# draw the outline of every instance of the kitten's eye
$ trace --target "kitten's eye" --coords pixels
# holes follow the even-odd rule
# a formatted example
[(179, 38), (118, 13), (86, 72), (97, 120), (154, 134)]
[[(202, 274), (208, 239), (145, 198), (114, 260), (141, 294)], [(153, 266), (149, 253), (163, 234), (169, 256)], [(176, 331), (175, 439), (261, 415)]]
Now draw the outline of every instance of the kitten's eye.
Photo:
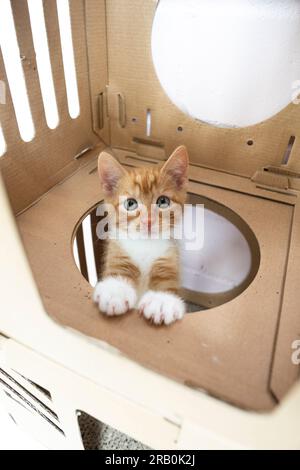
[(170, 199), (166, 196), (163, 195), (158, 198), (156, 203), (159, 208), (161, 209), (165, 209), (169, 207), (170, 205)]
[(124, 206), (127, 211), (132, 211), (138, 208), (138, 202), (133, 198), (129, 198), (124, 201)]

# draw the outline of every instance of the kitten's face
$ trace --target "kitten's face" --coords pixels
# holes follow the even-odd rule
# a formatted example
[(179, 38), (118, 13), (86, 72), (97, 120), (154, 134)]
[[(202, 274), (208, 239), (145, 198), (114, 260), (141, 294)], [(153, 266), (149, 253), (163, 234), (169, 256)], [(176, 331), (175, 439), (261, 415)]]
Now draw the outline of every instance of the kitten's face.
[(187, 152), (185, 147), (178, 147), (161, 169), (155, 166), (126, 170), (112, 157), (106, 153), (102, 153), (99, 158), (99, 175), (105, 195), (105, 201), (110, 209), (110, 213), (114, 213), (116, 227), (127, 234), (158, 237), (163, 236), (167, 238), (169, 233), (172, 237), (172, 229), (181, 216), (182, 208), (186, 198), (186, 191), (188, 160)]

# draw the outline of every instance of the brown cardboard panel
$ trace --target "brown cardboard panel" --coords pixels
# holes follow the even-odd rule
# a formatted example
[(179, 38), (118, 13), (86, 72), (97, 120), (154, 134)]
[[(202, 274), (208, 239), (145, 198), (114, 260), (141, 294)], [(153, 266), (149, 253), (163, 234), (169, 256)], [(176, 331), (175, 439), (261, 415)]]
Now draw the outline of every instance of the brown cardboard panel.
[[(88, 68), (87, 49), (85, 29), (85, 2), (81, 0), (71, 1), (70, 6), (74, 49), (80, 104), (80, 116), (74, 120), (69, 117), (63, 68), (56, 5), (52, 0), (45, 0), (44, 5), (50, 55), (60, 120), (58, 127), (53, 130), (48, 129), (45, 122), (33, 47), (26, 0), (13, 2), (13, 8), (21, 54), (26, 56), (26, 60), (22, 60), (26, 80), (30, 103), (33, 110), (34, 123), (36, 130), (36, 137), (30, 142), (26, 143), (22, 141), (19, 135), (9, 90), (7, 85), (7, 105), (0, 105), (0, 119), (7, 144), (7, 152), (0, 160), (0, 169), (5, 181), (13, 208), (17, 212), (28, 206), (66, 176), (70, 174), (84, 163), (85, 156), (78, 160), (73, 159), (83, 149), (97, 147), (101, 142), (93, 130), (90, 94), (88, 78)], [(103, 39), (98, 45), (97, 54), (106, 56), (106, 43)], [(8, 86), (2, 59), (0, 56), (0, 77)], [(106, 76), (104, 72), (98, 79), (98, 86), (105, 89), (106, 83)], [(103, 9), (104, 19), (104, 3), (98, 7)]]
[[(195, 182), (190, 183), (190, 192), (204, 196), (228, 207), (242, 217), (256, 235), (261, 251), (260, 267), (254, 280), (243, 293), (230, 302), (213, 309), (185, 316), (183, 321), (168, 327), (153, 327), (133, 312), (120, 318), (109, 319), (100, 314), (91, 299), (92, 289), (77, 269), (72, 255), (71, 242), (76, 223), (102, 198), (94, 161), (49, 192), (37, 203), (17, 218), (22, 236), (41, 295), (48, 313), (62, 324), (76, 329), (85, 334), (109, 343), (131, 358), (146, 366), (194, 387), (202, 388), (215, 395), (243, 407), (259, 410), (273, 408), (275, 401), (268, 387), (273, 356), (274, 340), (280, 315), (293, 211), (293, 205), (270, 200)], [(234, 177), (223, 174), (224, 179)]]
[(296, 351), (293, 347), (293, 343), (300, 340), (300, 297), (298, 292), (300, 283), (300, 208), (298, 203), (295, 207), (293, 225), (291, 235), (290, 251), (286, 277), (284, 293), (282, 301), (282, 311), (279, 324), (275, 347), (275, 354), (271, 378), (271, 387), (276, 397), (281, 400), (291, 385), (299, 376), (299, 362), (293, 363), (292, 356)]
[[(271, 119), (254, 126), (238, 129), (219, 129), (189, 118), (172, 104), (163, 90), (156, 76), (152, 61), (151, 48), (151, 29), (156, 6), (156, 2), (152, 0), (131, 0), (130, 2), (107, 0), (107, 17), (110, 109), (111, 127), (111, 146), (137, 151), (134, 138), (146, 139), (146, 110), (150, 108), (152, 116), (152, 133), (151, 138), (164, 144), (166, 155), (170, 154), (173, 148), (183, 143), (187, 145), (192, 162), (233, 173), (250, 177), (259, 169), (270, 164), (280, 166), (291, 135), (297, 136), (287, 167), (299, 173), (300, 169), (299, 153), (297, 150), (300, 125), (300, 107), (292, 104)], [(126, 104), (126, 127), (120, 127), (117, 93), (122, 93)], [(248, 140), (252, 140), (254, 145), (247, 145)], [(177, 131), (178, 126), (182, 127), (182, 132)], [(132, 118), (137, 118), (133, 123)]]

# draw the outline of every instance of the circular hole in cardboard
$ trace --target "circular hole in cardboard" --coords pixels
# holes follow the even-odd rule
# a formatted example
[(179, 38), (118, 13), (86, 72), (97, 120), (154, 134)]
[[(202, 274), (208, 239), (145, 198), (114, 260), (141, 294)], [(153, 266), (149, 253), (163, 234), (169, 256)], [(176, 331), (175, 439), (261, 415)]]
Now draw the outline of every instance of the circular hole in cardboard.
[[(214, 2), (190, 0), (181, 1), (159, 0), (152, 23), (151, 46), (154, 69), (162, 87), (169, 99), (183, 112), (190, 117), (214, 126), (233, 129), (257, 124), (270, 118), (286, 107), (293, 99), (290, 76), (299, 76), (300, 71), (299, 48), (299, 28), (300, 10), (299, 5), (295, 8), (296, 1), (278, 2), (251, 2), (251, 9), (243, 3), (237, 7), (236, 2), (218, 2), (217, 15)], [(269, 13), (276, 8), (276, 18), (281, 20), (281, 28), (275, 28), (273, 15)], [(249, 59), (253, 54), (255, 50), (255, 67), (249, 67)], [(272, 51), (276, 49), (276, 61)], [(268, 90), (268, 98), (266, 101), (266, 90)], [(284, 77), (281, 70), (285, 71)], [(289, 21), (283, 21), (288, 17)], [(270, 30), (272, 38), (270, 42)]]
[[(178, 240), (180, 251), (180, 265), (182, 281), (181, 293), (186, 302), (188, 312), (193, 312), (218, 306), (235, 298), (243, 292), (251, 283), (255, 277), (259, 268), (260, 260), (260, 251), (258, 242), (253, 232), (246, 222), (237, 214), (229, 208), (217, 202), (189, 192), (187, 206), (184, 212), (182, 238)], [(92, 208), (77, 225), (73, 246), (74, 259), (79, 270), (93, 287), (100, 278), (103, 271), (105, 249), (107, 241), (103, 235), (107, 230), (107, 225), (103, 222), (107, 214), (103, 212), (103, 201), (96, 206)]]

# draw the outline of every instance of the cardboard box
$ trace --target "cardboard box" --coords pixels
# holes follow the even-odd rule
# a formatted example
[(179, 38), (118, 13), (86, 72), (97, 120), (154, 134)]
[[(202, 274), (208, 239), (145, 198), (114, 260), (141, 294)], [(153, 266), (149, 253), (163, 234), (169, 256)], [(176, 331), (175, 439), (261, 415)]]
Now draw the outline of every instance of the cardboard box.
[[(150, 36), (156, 1), (70, 0), (73, 40), (80, 106), (80, 116), (72, 120), (68, 112), (56, 4), (53, 0), (45, 0), (44, 8), (51, 61), (60, 119), (59, 126), (51, 131), (46, 124), (26, 1), (11, 1), (21, 54), (29, 60), (23, 67), (36, 134), (32, 142), (24, 142), (20, 138), (2, 57), (0, 55), (0, 77), (7, 86), (6, 106), (0, 104), (0, 120), (8, 151), (0, 158), (0, 168), (5, 187), (1, 184), (0, 274), (2, 279), (0, 333), (11, 339), (4, 340), (7, 366), (34, 375), (38, 384), (62, 391), (62, 382), (71, 395), (71, 387), (65, 382), (63, 373), (53, 372), (51, 377), (25, 358), (33, 355), (33, 361), (55, 370), (55, 363), (73, 372), (72, 385), (84, 378), (91, 381), (81, 387), (84, 406), (88, 402), (89, 386), (98, 385), (100, 393), (124, 398), (124, 423), (111, 411), (104, 414), (109, 423), (152, 446), (257, 447), (300, 446), (300, 441), (295, 435), (300, 399), (299, 386), (279, 405), (299, 375), (299, 366), (291, 360), (295, 341), (299, 340), (300, 316), (300, 298), (298, 294), (300, 278), (300, 234), (298, 134), (300, 115), (299, 107), (291, 105), (269, 120), (250, 128), (234, 129), (217, 129), (189, 118), (173, 105), (162, 90), (153, 68), (150, 46)], [(100, 315), (91, 299), (92, 288), (76, 267), (72, 251), (73, 241), (82, 219), (103, 199), (96, 172), (96, 159), (102, 149), (107, 148), (125, 165), (133, 166), (160, 162), (179, 144), (186, 144), (190, 155), (189, 192), (193, 197), (244, 227), (253, 250), (255, 270), (248, 286), (224, 299), (212, 298), (202, 300), (218, 306), (192, 315), (186, 315), (183, 321), (168, 327), (154, 328), (135, 313), (111, 319)], [(131, 421), (132, 406), (140, 420), (153, 413), (153, 422), (146, 433), (140, 433)], [(58, 398), (60, 412), (70, 414), (79, 408), (74, 399)], [(93, 391), (89, 412), (103, 419), (103, 412)], [(282, 160), (291, 135), (297, 136), (288, 163), (283, 165)], [(154, 435), (170, 416), (171, 424), (159, 444)], [(152, 137), (145, 136), (147, 109), (152, 111)], [(275, 407), (271, 414), (261, 415), (242, 410), (269, 411)], [(236, 426), (230, 429), (221, 423), (226, 417)], [(65, 433), (75, 424), (66, 418)], [(247, 145), (250, 138), (255, 145)]]

